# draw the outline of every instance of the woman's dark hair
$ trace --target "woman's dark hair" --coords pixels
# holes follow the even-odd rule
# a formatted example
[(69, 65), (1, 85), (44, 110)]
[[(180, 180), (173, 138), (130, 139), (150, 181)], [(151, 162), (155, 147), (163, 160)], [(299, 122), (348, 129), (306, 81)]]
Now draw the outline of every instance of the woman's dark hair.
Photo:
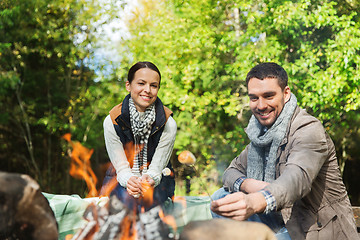
[(144, 68), (148, 68), (158, 73), (159, 75), (159, 85), (161, 81), (161, 75), (159, 69), (153, 63), (146, 61), (142, 61), (144, 62), (138, 62), (132, 66), (129, 70), (128, 75), (128, 80), (130, 84), (134, 78), (135, 73), (140, 69)]
[(247, 75), (246, 79), (246, 83), (248, 87), (249, 80), (252, 78), (256, 78), (262, 80), (266, 78), (274, 78), (278, 80), (278, 83), (283, 91), (288, 84), (288, 76), (285, 70), (279, 65), (275, 63), (271, 62), (264, 62), (266, 63), (261, 63), (252, 68)]

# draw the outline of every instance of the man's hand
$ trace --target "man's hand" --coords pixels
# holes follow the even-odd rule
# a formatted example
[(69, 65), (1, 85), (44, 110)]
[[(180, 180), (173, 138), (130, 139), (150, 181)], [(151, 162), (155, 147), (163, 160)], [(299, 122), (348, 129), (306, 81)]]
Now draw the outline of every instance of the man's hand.
[(131, 195), (137, 198), (140, 196), (141, 192), (141, 182), (139, 177), (133, 176), (131, 177), (130, 177), (127, 183), (127, 192)]
[(270, 184), (270, 183), (254, 179), (250, 178), (246, 178), (241, 185), (240, 190), (246, 193), (254, 193), (259, 191), (263, 189), (268, 185)]
[(228, 195), (221, 199), (216, 200), (211, 203), (211, 210), (217, 214), (226, 217), (236, 220), (240, 220), (240, 221), (248, 219), (251, 216), (256, 213), (260, 213), (264, 211), (266, 206), (266, 202), (264, 197), (262, 193), (258, 192), (249, 194), (246, 194), (242, 192), (237, 192)]

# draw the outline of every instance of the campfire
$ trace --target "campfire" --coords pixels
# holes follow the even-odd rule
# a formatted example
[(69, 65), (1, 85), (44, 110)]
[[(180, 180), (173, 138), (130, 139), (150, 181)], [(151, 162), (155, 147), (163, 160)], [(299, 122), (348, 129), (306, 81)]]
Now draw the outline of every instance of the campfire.
[[(94, 203), (90, 203), (83, 215), (86, 223), (78, 232), (73, 235), (68, 235), (65, 240), (101, 240), (139, 240), (176, 239), (176, 222), (173, 216), (165, 214), (161, 206), (157, 206), (147, 211), (146, 212), (143, 206), (140, 212), (135, 209), (130, 209), (126, 206), (114, 195), (108, 198), (106, 205), (100, 206)], [(89, 190), (87, 197), (98, 197), (98, 192), (96, 188), (97, 179), (91, 167), (90, 160), (93, 150), (85, 147), (79, 142), (71, 140), (71, 134), (65, 134), (62, 138), (69, 142), (72, 149), (68, 154), (71, 158), (71, 162), (69, 174), (74, 178), (83, 179), (86, 183)], [(153, 199), (153, 188), (144, 181), (142, 189), (146, 189), (140, 199), (144, 206), (148, 206), (152, 205)], [(104, 187), (103, 195), (100, 198), (109, 196), (118, 183), (115, 177)], [(173, 174), (169, 169), (164, 169), (163, 174), (168, 175)], [(170, 231), (169, 225), (174, 230)]]
[[(96, 188), (97, 179), (90, 166), (90, 159), (93, 151), (84, 147), (80, 143), (71, 140), (71, 135), (68, 134), (63, 136), (70, 144), (73, 149), (69, 154), (71, 158), (71, 165), (69, 174), (74, 177), (84, 179), (89, 189), (87, 197), (91, 197), (97, 200), (90, 203), (87, 207), (83, 215), (85, 223), (74, 235), (68, 234), (65, 240), (176, 240), (180, 239), (184, 240), (207, 239), (211, 240), (228, 239), (267, 239), (272, 240), (276, 239), (272, 231), (265, 224), (247, 222), (243, 222), (226, 219), (210, 219), (186, 222), (186, 225), (179, 223), (179, 228), (184, 228), (178, 231), (177, 221), (182, 212), (187, 209), (187, 201), (186, 197), (174, 197), (173, 201), (170, 201), (162, 205), (159, 205), (145, 211), (144, 207), (134, 209), (130, 209), (114, 195), (109, 195), (117, 185), (116, 177), (107, 183), (103, 195), (98, 197), (98, 192)], [(178, 158), (179, 162), (193, 168), (198, 178), (198, 173), (194, 165), (196, 161), (195, 155), (188, 151), (183, 151)], [(148, 185), (144, 182), (143, 189), (146, 189), (138, 199), (145, 206), (149, 207), (153, 201), (153, 188)], [(164, 169), (162, 175), (170, 175), (175, 174), (169, 169)], [(211, 197), (205, 185), (201, 184), (211, 200), (212, 201)]]
[[(175, 239), (176, 235), (171, 232), (169, 227), (166, 222), (172, 217), (170, 216), (164, 216), (161, 206), (157, 206), (149, 210), (149, 211), (137, 213), (137, 212), (129, 209), (113, 194), (106, 205), (102, 207), (100, 207), (92, 203), (88, 206), (83, 215), (87, 222), (83, 228), (79, 230), (74, 236), (67, 235), (67, 239), (76, 240), (126, 240), (160, 240)], [(174, 219), (170, 221), (176, 222)]]

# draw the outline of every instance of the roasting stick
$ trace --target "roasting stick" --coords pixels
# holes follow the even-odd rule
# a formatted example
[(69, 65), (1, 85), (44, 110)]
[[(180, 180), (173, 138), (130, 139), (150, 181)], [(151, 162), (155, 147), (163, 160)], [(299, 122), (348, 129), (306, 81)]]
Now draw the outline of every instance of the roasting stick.
[(210, 199), (211, 203), (213, 200), (210, 195), (206, 186), (207, 185), (204, 185), (202, 180), (194, 164), (195, 164), (196, 160), (195, 156), (189, 151), (184, 151), (179, 154), (178, 159), (179, 162), (188, 166), (192, 168), (200, 182), (200, 184), (202, 188), (206, 193)]

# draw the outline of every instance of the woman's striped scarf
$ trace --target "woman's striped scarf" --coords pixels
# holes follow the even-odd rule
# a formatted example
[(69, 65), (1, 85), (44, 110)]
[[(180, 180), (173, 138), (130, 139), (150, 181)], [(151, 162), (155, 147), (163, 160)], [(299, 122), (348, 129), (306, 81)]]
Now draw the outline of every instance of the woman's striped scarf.
[(135, 144), (135, 154), (134, 161), (132, 169), (132, 173), (137, 176), (141, 176), (142, 174), (147, 172), (147, 145), (148, 141), (151, 131), (152, 124), (154, 123), (156, 114), (155, 112), (155, 108), (154, 104), (146, 108), (144, 114), (140, 114), (137, 110), (134, 103), (132, 98), (130, 97), (129, 101), (130, 121), (132, 131), (134, 136)]

